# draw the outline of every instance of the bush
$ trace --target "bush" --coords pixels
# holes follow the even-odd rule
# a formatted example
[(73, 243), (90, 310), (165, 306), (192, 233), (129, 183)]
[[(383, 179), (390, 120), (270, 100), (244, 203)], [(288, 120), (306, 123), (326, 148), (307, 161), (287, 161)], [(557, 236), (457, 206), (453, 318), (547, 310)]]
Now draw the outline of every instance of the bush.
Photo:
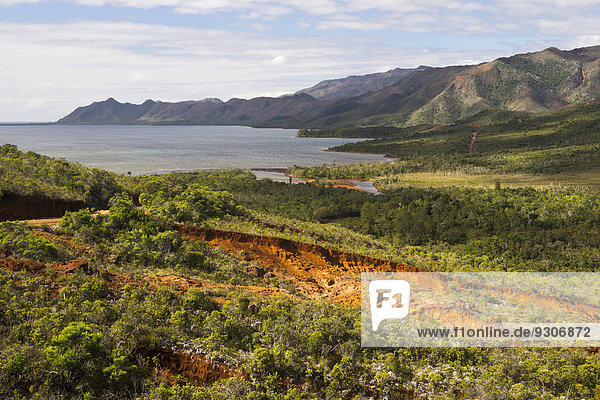
[(54, 261), (59, 258), (58, 249), (44, 238), (35, 236), (31, 234), (31, 228), (24, 223), (8, 222), (2, 222), (0, 225), (0, 247), (9, 251), (16, 256), (39, 261)]

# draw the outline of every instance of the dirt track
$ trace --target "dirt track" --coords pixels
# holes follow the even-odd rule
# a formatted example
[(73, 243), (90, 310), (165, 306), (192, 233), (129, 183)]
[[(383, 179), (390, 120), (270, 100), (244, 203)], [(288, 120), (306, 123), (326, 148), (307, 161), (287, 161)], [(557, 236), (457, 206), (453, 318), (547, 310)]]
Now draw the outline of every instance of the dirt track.
[[(467, 153), (470, 154), (473, 152), (475, 143), (478, 135), (478, 131), (474, 130), (476, 131), (473, 131), (472, 136), (468, 144)], [(475, 127), (477, 128), (481, 128), (481, 125), (477, 124), (469, 124), (467, 125)]]

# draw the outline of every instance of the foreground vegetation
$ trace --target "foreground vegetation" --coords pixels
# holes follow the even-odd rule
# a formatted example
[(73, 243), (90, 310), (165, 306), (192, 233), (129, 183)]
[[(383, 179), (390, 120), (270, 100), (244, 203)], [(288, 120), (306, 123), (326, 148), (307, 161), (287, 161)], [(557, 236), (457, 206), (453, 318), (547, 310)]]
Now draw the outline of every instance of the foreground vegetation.
[[(379, 178), (385, 194), (380, 196), (318, 184), (288, 184), (256, 179), (249, 171), (225, 170), (143, 177), (121, 177), (6, 147), (2, 147), (3, 191), (17, 190), (10, 177), (31, 192), (85, 199), (90, 208), (66, 214), (52, 235), (15, 222), (0, 223), (0, 246), (6, 258), (37, 261), (46, 264), (38, 273), (0, 268), (0, 397), (8, 399), (38, 398), (101, 399), (341, 399), (386, 398), (578, 399), (600, 397), (600, 355), (588, 349), (480, 349), (476, 348), (362, 349), (358, 308), (332, 304), (326, 300), (309, 300), (271, 275), (252, 275), (253, 261), (177, 234), (175, 228), (182, 223), (289, 239), (373, 257), (393, 260), (432, 270), (600, 271), (600, 193), (593, 189), (511, 188), (499, 183), (487, 188), (446, 186), (414, 187), (395, 183), (407, 174), (462, 170), (491, 180), (488, 174), (537, 174), (536, 169), (545, 164), (544, 174), (586, 171), (583, 160), (596, 169), (597, 121), (584, 107), (565, 111), (563, 122), (547, 117), (523, 125), (474, 127), (467, 122), (421, 132), (391, 132), (404, 136), (354, 144), (373, 151), (388, 148), (403, 160), (399, 162), (330, 168), (294, 169), (307, 176)], [(201, 357), (222, 372), (212, 380), (199, 380), (175, 371), (165, 376), (160, 351)], [(59, 262), (83, 258), (90, 264), (87, 272), (70, 275), (60, 274)], [(465, 154), (465, 148), (475, 128), (479, 129), (474, 153)], [(156, 277), (176, 277), (171, 286), (149, 284)], [(198, 283), (189, 287), (175, 286), (177, 280)], [(103, 205), (110, 210), (105, 214), (93, 213)]]
[[(75, 277), (62, 280), (59, 296), (47, 288), (52, 282), (22, 273), (8, 275), (2, 271), (0, 297), (3, 308), (2, 357), (0, 366), (3, 398), (131, 398), (154, 399), (283, 399), (400, 397), (402, 393), (413, 391), (432, 398), (454, 398), (457, 394), (479, 398), (556, 398), (567, 393), (570, 398), (591, 398), (598, 393), (598, 357), (581, 350), (559, 349), (530, 350), (526, 349), (423, 349), (365, 350), (360, 347), (356, 312), (351, 309), (333, 306), (326, 303), (303, 303), (238, 296), (219, 306), (203, 292), (192, 289), (184, 294), (165, 288), (153, 291), (140, 287), (109, 288), (103, 281), (92, 277)], [(142, 346), (180, 347), (184, 344), (189, 349), (197, 349), (242, 371), (244, 375), (233, 375), (206, 386), (192, 386), (183, 381), (172, 387), (152, 367), (154, 361), (143, 357), (135, 350)]]

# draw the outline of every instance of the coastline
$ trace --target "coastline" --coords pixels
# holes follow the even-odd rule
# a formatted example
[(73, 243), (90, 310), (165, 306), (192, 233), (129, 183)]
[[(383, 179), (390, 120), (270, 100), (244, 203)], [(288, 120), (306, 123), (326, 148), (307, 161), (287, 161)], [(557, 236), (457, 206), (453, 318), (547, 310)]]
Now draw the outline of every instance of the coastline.
[(344, 152), (324, 152), (323, 150), (357, 140), (345, 139), (327, 139), (297, 138), (288, 129), (257, 129), (235, 126), (195, 126), (79, 125), (18, 124), (14, 125), (0, 125), (0, 135), (5, 143), (10, 143), (25, 151), (33, 151), (50, 157), (61, 158), (87, 166), (122, 174), (162, 174), (166, 171), (185, 172), (198, 169), (213, 168), (223, 169), (232, 168), (251, 169), (255, 168), (268, 169), (287, 169), (294, 165), (309, 166), (350, 164), (368, 161), (378, 162), (387, 159), (381, 155)]
[[(249, 170), (257, 176), (257, 179), (269, 179), (280, 182), (289, 183), (289, 179), (292, 179), (292, 184), (307, 183), (316, 183), (315, 179), (304, 178), (291, 175), (287, 173), (287, 169), (277, 168), (253, 168)], [(357, 179), (329, 179), (324, 181), (331, 184), (334, 187), (350, 189), (372, 194), (375, 195), (381, 195), (382, 193), (377, 190), (373, 185), (372, 181), (369, 181)], [(260, 174), (256, 174), (257, 171)]]
[[(398, 157), (393, 156), (387, 153), (380, 153), (360, 152), (354, 152), (356, 151), (348, 152), (343, 151), (328, 149), (321, 150), (325, 152), (340, 153), (353, 154), (374, 155), (378, 155), (384, 157), (385, 159), (381, 161), (391, 162), (397, 159)], [(368, 162), (372, 162), (370, 161), (365, 161)]]

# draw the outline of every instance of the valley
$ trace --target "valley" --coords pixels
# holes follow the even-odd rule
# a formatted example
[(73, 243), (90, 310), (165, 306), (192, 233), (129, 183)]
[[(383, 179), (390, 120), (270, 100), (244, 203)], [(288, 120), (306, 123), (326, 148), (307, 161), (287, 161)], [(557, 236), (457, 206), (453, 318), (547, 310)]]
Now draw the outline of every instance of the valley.
[[(361, 346), (360, 273), (370, 271), (415, 271), (427, 276), (441, 272), (600, 272), (600, 104), (598, 100), (598, 47), (564, 51), (552, 48), (472, 66), (428, 67), (326, 81), (304, 91), (280, 98), (172, 103), (121, 104), (112, 99), (79, 109), (50, 129), (73, 128), (62, 124), (132, 124), (115, 135), (135, 134), (142, 124), (230, 124), (301, 127), (297, 138), (353, 138), (352, 143), (334, 142), (331, 150), (392, 156), (392, 161), (351, 163), (331, 162), (296, 165), (284, 154), (288, 175), (299, 178), (292, 182), (260, 179), (248, 168), (189, 169), (158, 174), (117, 173), (35, 153), (9, 144), (0, 147), (0, 398), (28, 398), (177, 400), (190, 399), (460, 399), (597, 398), (600, 394), (600, 356), (596, 348), (365, 347)], [(489, 292), (502, 301), (513, 301), (516, 309), (551, 311), (564, 307), (594, 319), (600, 315), (593, 286), (582, 285), (578, 300), (564, 300), (549, 289), (514, 287), (503, 289), (488, 285)], [(481, 322), (483, 313), (471, 304), (455, 308), (415, 302), (410, 313), (453, 323)], [(445, 278), (431, 281), (431, 286), (469, 291), (474, 285)], [(155, 131), (167, 142), (175, 140), (168, 131)], [(369, 182), (357, 191), (353, 181)], [(133, 142), (149, 144), (135, 135)]]

